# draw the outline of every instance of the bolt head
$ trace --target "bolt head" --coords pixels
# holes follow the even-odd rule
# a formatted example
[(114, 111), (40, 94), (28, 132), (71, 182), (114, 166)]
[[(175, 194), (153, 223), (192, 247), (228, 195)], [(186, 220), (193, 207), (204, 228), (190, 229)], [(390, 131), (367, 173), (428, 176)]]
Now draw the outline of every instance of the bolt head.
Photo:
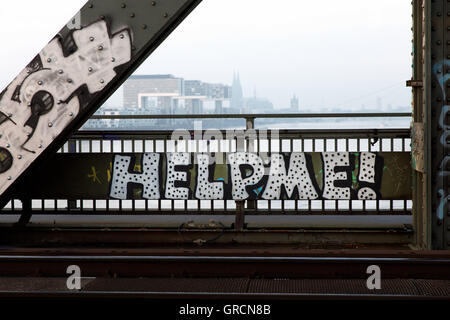
[(52, 121), (51, 123), (50, 121), (48, 124), (49, 127), (52, 127), (53, 125)]

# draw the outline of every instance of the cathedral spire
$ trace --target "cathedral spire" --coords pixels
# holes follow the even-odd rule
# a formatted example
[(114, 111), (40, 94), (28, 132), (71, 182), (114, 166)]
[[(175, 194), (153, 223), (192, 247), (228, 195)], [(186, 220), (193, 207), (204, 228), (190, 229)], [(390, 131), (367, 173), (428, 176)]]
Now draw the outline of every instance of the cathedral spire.
[(237, 109), (241, 111), (243, 107), (243, 92), (240, 80), (240, 76), (239, 72), (234, 72), (233, 78), (232, 91), (231, 107)]

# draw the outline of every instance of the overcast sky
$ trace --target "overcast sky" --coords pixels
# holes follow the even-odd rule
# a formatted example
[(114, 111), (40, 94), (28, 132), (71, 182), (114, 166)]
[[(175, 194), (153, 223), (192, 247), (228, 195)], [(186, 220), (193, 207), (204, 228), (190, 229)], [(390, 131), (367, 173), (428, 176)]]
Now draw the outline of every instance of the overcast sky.
[[(378, 96), (384, 106), (409, 106), (411, 99), (410, 89), (405, 88), (405, 81), (411, 78), (411, 0), (346, 0), (333, 0), (204, 0), (199, 6), (138, 70), (137, 74), (170, 74), (188, 79), (231, 84), (234, 71), (239, 71), (245, 96), (253, 96), (255, 90), (258, 97), (268, 97), (278, 108), (288, 107), (290, 98), (294, 94), (300, 96), (300, 107), (322, 110), (327, 107), (376, 107)], [(75, 13), (87, 1), (83, 0), (17, 0), (2, 2), (0, 13), (0, 32), (3, 45), (0, 54), (0, 87), (5, 87)], [(121, 103), (120, 92), (110, 100), (109, 104)]]

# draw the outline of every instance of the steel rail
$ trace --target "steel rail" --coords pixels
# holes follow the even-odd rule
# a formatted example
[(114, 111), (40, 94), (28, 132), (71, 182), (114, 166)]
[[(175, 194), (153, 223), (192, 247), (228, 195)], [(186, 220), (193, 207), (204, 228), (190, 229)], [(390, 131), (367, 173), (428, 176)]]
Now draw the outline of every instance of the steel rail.
[(376, 118), (383, 117), (381, 118), (390, 117), (410, 117), (413, 115), (408, 112), (398, 112), (394, 113), (298, 113), (254, 114), (169, 114), (146, 114), (124, 115), (126, 114), (118, 115), (94, 115), (89, 118), (92, 119), (225, 119), (223, 118), (244, 119), (269, 118), (369, 118), (373, 117)]
[(186, 277), (201, 278), (241, 277), (246, 278), (262, 277), (267, 279), (274, 278), (299, 279), (322, 279), (331, 277), (337, 279), (358, 279), (367, 277), (366, 268), (371, 265), (378, 265), (383, 271), (383, 279), (429, 279), (450, 280), (450, 257), (431, 259), (433, 258), (357, 257), (344, 256), (338, 257), (299, 257), (273, 256), (269, 257), (259, 256), (242, 257), (238, 256), (203, 256), (199, 255), (169, 256), (105, 255), (67, 255), (61, 254), (56, 256), (46, 255), (0, 255), (0, 275), (5, 276), (33, 276), (66, 277), (66, 267), (73, 264), (79, 265), (83, 272), (83, 276), (108, 277), (115, 275), (123, 278), (132, 277), (155, 277), (182, 278)]
[(306, 263), (314, 263), (318, 262), (325, 263), (347, 263), (351, 262), (358, 263), (396, 263), (409, 264), (413, 263), (420, 264), (450, 264), (450, 258), (423, 258), (417, 257), (413, 258), (407, 257), (352, 257), (348, 256), (338, 257), (294, 257), (272, 256), (268, 257), (264, 256), (260, 257), (224, 256), (174, 256), (154, 255), (150, 256), (122, 255), (0, 255), (0, 262), (21, 260), (40, 261), (76, 261), (104, 261), (108, 262), (112, 261), (116, 262), (149, 261), (154, 261), (159, 262), (163, 261), (172, 262), (225, 262), (250, 262), (254, 263), (263, 262), (283, 262)]
[(32, 291), (0, 291), (0, 298), (5, 299), (18, 299), (29, 298), (67, 300), (75, 299), (82, 300), (121, 299), (129, 300), (134, 299), (179, 300), (180, 301), (193, 300), (197, 299), (215, 301), (225, 301), (236, 300), (240, 301), (259, 300), (263, 301), (267, 300), (274, 301), (307, 300), (331, 300), (346, 301), (361, 300), (378, 301), (382, 300), (407, 301), (424, 301), (422, 300), (434, 301), (438, 300), (442, 301), (450, 300), (449, 296), (412, 295), (398, 294), (343, 294), (321, 293), (231, 293), (209, 292), (150, 292), (128, 291), (81, 291), (77, 292), (57, 291), (44, 291), (40, 292)]
[[(399, 128), (391, 129), (388, 128), (384, 129), (304, 129), (276, 129), (281, 137), (293, 137), (300, 138), (304, 136), (309, 136), (315, 138), (320, 138), (324, 136), (342, 137), (342, 138), (375, 137), (385, 138), (392, 137), (410, 137), (411, 131), (409, 128)], [(73, 135), (72, 139), (79, 137), (85, 138), (90, 136), (94, 137), (113, 138), (143, 136), (165, 136), (170, 137), (174, 130), (138, 130), (134, 131), (124, 130), (98, 130), (84, 129), (79, 131), (78, 131)], [(256, 132), (261, 131), (266, 129), (255, 129)], [(226, 132), (227, 128), (219, 131)], [(192, 132), (194, 130), (187, 130)]]

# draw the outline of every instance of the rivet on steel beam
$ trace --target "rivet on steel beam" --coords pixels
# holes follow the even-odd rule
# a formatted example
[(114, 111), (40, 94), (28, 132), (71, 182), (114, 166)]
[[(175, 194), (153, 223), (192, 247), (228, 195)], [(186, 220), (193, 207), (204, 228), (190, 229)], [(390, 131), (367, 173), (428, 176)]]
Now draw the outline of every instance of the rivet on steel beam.
[(122, 34), (120, 34), (120, 39), (124, 39), (124, 35)]
[(136, 17), (135, 16), (135, 13), (131, 13), (130, 16), (132, 18)]
[(39, 148), (43, 148), (43, 145), (41, 144), (40, 143)]
[(100, 81), (101, 84), (105, 83), (105, 81), (106, 80), (102, 79)]
[(100, 15), (99, 17), (102, 21), (103, 19), (104, 21), (105, 17), (104, 15)]
[(31, 107), (33, 105), (31, 104), (33, 103), (29, 102), (28, 101), (27, 106)]
[(12, 177), (10, 176), (8, 176), (8, 180), (12, 180)]
[(111, 59), (111, 62), (115, 62), (116, 60), (113, 56)]
[(48, 124), (48, 127), (52, 127), (53, 125), (52, 121), (51, 123), (50, 121)]
[(89, 8), (93, 9), (92, 8), (94, 7), (93, 4), (89, 4), (88, 7)]
[(48, 62), (50, 63), (52, 60), (51, 58), (48, 58), (47, 61)]
[(441, 43), (440, 39), (439, 41), (438, 39), (436, 42), (437, 45), (440, 45)]
[(67, 79), (68, 84), (69, 83), (72, 83), (73, 82), (72, 79)]
[(19, 156), (16, 158), (21, 159), (24, 157), (22, 155), (17, 155)]
[(103, 50), (103, 46), (98, 46), (98, 50), (101, 51)]
[(126, 8), (126, 4), (124, 3), (122, 3), (121, 6), (121, 8)]
[(9, 143), (5, 146), (8, 148), (12, 147), (11, 146)]
[(10, 118), (14, 115), (12, 113), (8, 113), (8, 117), (10, 117)]
[(163, 17), (164, 15), (164, 18), (166, 18), (168, 17), (168, 13), (164, 13)]
[(43, 81), (38, 81), (38, 85), (43, 85)]
[(156, 5), (156, 2), (154, 1), (152, 1), (151, 5), (154, 6)]
[(59, 70), (58, 71), (59, 74), (63, 74), (65, 72), (61, 69)]
[(31, 70), (27, 70), (26, 74), (27, 72), (27, 74), (31, 74)]
[(71, 117), (75, 114), (72, 112), (70, 112), (69, 115)]
[(91, 36), (90, 38), (89, 36), (89, 39), (91, 42), (95, 40), (95, 38)]
[(88, 69), (89, 72), (92, 72), (93, 70), (92, 66), (91, 68), (90, 66)]

